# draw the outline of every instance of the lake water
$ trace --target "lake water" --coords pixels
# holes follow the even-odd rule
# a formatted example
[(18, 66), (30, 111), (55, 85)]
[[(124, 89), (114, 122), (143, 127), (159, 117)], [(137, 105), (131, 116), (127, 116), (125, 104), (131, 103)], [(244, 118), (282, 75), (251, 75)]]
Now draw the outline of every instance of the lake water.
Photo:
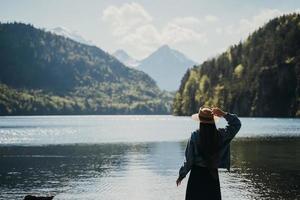
[[(43, 195), (55, 195), (55, 199), (69, 200), (78, 199), (98, 199), (111, 200), (128, 199), (132, 200), (149, 199), (175, 200), (184, 199), (187, 179), (184, 179), (183, 184), (177, 188), (175, 184), (179, 169), (184, 159), (184, 152), (186, 141), (190, 135), (191, 131), (197, 128), (198, 124), (187, 117), (161, 116), (30, 116), (26, 117), (0, 117), (0, 199), (22, 199), (26, 194)], [(232, 166), (231, 173), (220, 169), (220, 178), (222, 195), (223, 199), (234, 200), (247, 199), (300, 199), (300, 119), (254, 118), (241, 118), (242, 128), (232, 143)], [(216, 126), (222, 127), (226, 124), (224, 120), (220, 120)]]

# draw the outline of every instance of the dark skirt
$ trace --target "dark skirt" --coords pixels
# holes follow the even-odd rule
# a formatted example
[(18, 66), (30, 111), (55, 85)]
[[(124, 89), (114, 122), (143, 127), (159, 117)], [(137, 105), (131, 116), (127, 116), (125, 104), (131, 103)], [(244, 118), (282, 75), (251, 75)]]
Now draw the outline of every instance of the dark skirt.
[(187, 186), (186, 195), (186, 200), (221, 200), (221, 195), (219, 178), (217, 169), (209, 169), (204, 167), (200, 167), (194, 166), (191, 170)]

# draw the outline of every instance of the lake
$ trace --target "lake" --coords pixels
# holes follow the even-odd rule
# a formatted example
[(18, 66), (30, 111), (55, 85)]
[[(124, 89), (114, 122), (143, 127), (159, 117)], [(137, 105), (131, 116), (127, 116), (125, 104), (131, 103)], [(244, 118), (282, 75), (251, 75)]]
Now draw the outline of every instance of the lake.
[[(128, 199), (132, 200), (149, 199), (175, 200), (184, 199), (187, 177), (183, 182), (181, 186), (177, 188), (175, 183), (178, 174), (178, 170), (183, 162), (186, 142), (193, 130), (198, 128), (198, 124), (187, 117), (161, 116), (133, 116), (44, 116), (0, 117), (0, 199), (22, 199), (26, 194), (43, 195), (55, 195), (55, 199), (67, 200), (76, 199), (102, 199), (109, 200)], [(232, 143), (232, 168), (230, 172), (220, 169), (220, 178), (222, 195), (223, 199), (250, 199), (300, 199), (300, 119), (260, 118), (241, 118), (242, 128)], [(225, 120), (220, 120), (216, 126), (225, 127)]]

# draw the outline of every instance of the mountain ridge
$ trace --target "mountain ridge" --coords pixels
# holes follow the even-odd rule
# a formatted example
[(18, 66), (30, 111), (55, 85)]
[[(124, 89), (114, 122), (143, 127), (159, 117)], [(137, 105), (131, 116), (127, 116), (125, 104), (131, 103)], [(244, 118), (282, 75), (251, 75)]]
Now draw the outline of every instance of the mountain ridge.
[(181, 78), (184, 74), (186, 70), (197, 63), (188, 58), (182, 53), (169, 47), (168, 45), (163, 45), (156, 50), (147, 57), (140, 61), (140, 65), (136, 68), (139, 69), (150, 75), (157, 83), (160, 88), (166, 90), (171, 91), (175, 91), (179, 86)]
[(114, 56), (120, 61), (124, 64), (129, 67), (131, 67), (135, 68), (140, 64), (139, 61), (130, 56), (127, 52), (121, 49), (119, 49), (115, 51), (112, 55)]
[(71, 39), (38, 29), (32, 26), (21, 23), (14, 23), (4, 24), (0, 23), (0, 88), (1, 92), (0, 99), (0, 115), (74, 114), (169, 114), (171, 95), (159, 90), (153, 79), (143, 72), (126, 67), (120, 62), (112, 56), (99, 48), (79, 43)]
[(71, 39), (77, 42), (88, 45), (92, 46), (96, 46), (93, 43), (93, 42), (87, 40), (76, 31), (72, 31), (66, 28), (62, 27), (56, 27), (52, 29), (49, 29), (50, 32), (55, 34), (58, 35), (66, 37)]

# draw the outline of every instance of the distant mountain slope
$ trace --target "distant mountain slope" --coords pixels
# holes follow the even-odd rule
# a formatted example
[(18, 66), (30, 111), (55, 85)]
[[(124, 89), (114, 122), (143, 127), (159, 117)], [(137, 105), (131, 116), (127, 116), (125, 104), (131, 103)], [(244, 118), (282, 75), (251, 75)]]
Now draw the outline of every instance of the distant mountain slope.
[(130, 56), (123, 50), (120, 49), (116, 51), (112, 54), (114, 56), (120, 61), (124, 64), (129, 67), (137, 67), (139, 65), (139, 61), (138, 61)]
[(160, 114), (169, 112), (171, 96), (168, 94), (160, 91), (153, 80), (145, 73), (125, 66), (112, 56), (94, 46), (88, 46), (54, 34), (37, 29), (32, 26), (19, 23), (11, 24), (0, 24), (0, 115), (33, 114)]
[(184, 55), (178, 51), (171, 49), (168, 45), (164, 45), (154, 52), (149, 56), (140, 62), (140, 65), (136, 68), (145, 72), (151, 76), (156, 82), (158, 86), (162, 89), (170, 91), (174, 91), (179, 88), (181, 77), (183, 76), (187, 69), (192, 67), (196, 63), (188, 58)]
[(79, 33), (75, 31), (71, 31), (65, 28), (61, 27), (57, 27), (55, 28), (49, 30), (49, 31), (57, 35), (63, 36), (78, 42), (83, 44), (90, 45), (95, 45), (90, 41), (89, 41), (82, 37)]
[(272, 20), (264, 26), (256, 31), (251, 35), (242, 43), (232, 46), (225, 52), (219, 56), (210, 60), (206, 61), (190, 70), (184, 75), (180, 88), (176, 94), (173, 106), (173, 113), (176, 115), (189, 115), (195, 112), (202, 104), (221, 106), (224, 110), (236, 113), (242, 116), (271, 117), (300, 117), (300, 14), (290, 14)]

